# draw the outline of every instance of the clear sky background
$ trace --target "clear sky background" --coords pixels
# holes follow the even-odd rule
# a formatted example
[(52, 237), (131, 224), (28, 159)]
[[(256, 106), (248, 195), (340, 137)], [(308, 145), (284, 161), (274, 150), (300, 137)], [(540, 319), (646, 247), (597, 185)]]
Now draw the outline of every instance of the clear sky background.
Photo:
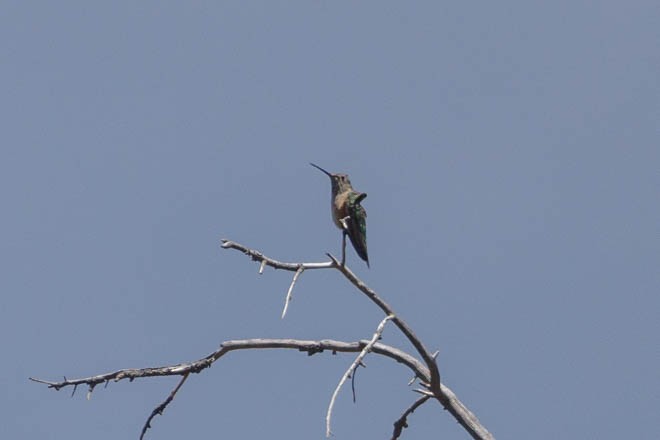
[[(268, 269), (259, 277), (258, 266), (239, 253), (220, 249), (219, 238), (229, 238), (286, 261), (326, 261), (325, 252), (339, 253), (340, 234), (329, 218), (329, 179), (308, 165), (311, 160), (332, 171), (349, 173), (356, 188), (367, 193), (370, 270), (350, 249), (347, 264), (396, 309), (432, 350), (438, 350), (442, 378), (498, 439), (660, 439), (660, 7), (658, 1), (570, 1), (544, 2), (329, 2), (325, 1), (253, 2), (4, 2), (0, 14), (1, 228), (0, 330), (3, 352), (0, 379), (0, 437), (8, 439), (136, 439), (147, 416), (170, 392), (178, 377), (114, 383), (85, 399), (85, 390), (56, 392), (26, 380), (30, 376), (53, 380), (92, 375), (122, 368), (156, 366), (193, 360), (214, 351), (222, 340), (261, 337), (356, 340), (370, 337), (383, 315), (334, 271), (307, 271), (297, 284), (288, 317), (282, 321), (279, 315), (292, 274)], [(207, 438), (323, 438), (325, 412), (331, 393), (354, 355), (306, 355), (293, 351), (236, 352), (190, 380), (147, 436), (152, 439)], [(350, 387), (342, 391), (333, 420), (335, 439), (390, 438), (393, 422), (417, 396), (407, 385), (411, 372), (389, 360), (370, 356), (357, 376), (357, 405), (351, 402)], [(468, 438), (467, 434), (434, 402), (415, 412), (402, 438)], [(393, 327), (387, 327), (382, 342), (411, 349)]]

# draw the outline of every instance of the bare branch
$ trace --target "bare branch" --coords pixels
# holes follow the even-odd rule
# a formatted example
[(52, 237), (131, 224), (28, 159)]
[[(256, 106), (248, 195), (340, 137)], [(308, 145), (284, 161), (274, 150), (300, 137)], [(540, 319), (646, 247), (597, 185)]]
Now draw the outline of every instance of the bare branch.
[[(312, 355), (328, 350), (332, 352), (361, 352), (370, 341), (364, 340), (352, 342), (329, 340), (265, 339), (247, 339), (224, 341), (216, 351), (196, 361), (161, 367), (136, 369), (125, 369), (94, 376), (76, 379), (68, 379), (58, 382), (53, 382), (35, 378), (28, 378), (32, 381), (46, 385), (50, 388), (57, 390), (70, 386), (85, 384), (92, 387), (104, 382), (111, 381), (117, 382), (123, 379), (133, 380), (146, 377), (186, 375), (192, 373), (198, 373), (207, 368), (224, 355), (235, 350), (266, 349), (295, 349)], [(429, 374), (424, 364), (409, 354), (394, 347), (379, 343), (375, 343), (370, 350), (374, 353), (385, 356), (405, 365), (420, 377), (427, 379)]]
[(267, 257), (258, 251), (250, 249), (240, 244), (225, 239), (221, 239), (221, 247), (225, 249), (236, 249), (248, 255), (252, 260), (261, 262), (260, 271), (262, 273), (264, 265), (270, 266), (276, 269), (282, 269), (296, 272), (301, 266), (305, 269), (329, 269), (333, 267), (333, 262), (315, 263), (291, 263), (281, 262)]
[[(172, 401), (191, 373), (200, 373), (226, 354), (236, 350), (263, 349), (297, 349), (311, 355), (328, 350), (334, 352), (359, 352), (357, 359), (347, 371), (348, 375), (355, 374), (355, 370), (368, 351), (394, 359), (410, 368), (424, 389), (412, 390), (423, 395), (395, 422), (394, 439), (398, 438), (407, 422), (407, 416), (431, 397), (439, 401), (466, 430), (475, 439), (490, 440), (494, 437), (482, 426), (477, 418), (456, 396), (448, 387), (441, 383), (439, 370), (435, 358), (438, 352), (431, 354), (407, 324), (394, 313), (393, 309), (362, 281), (347, 267), (329, 254), (330, 261), (317, 263), (293, 263), (281, 262), (265, 256), (260, 252), (228, 240), (222, 240), (222, 248), (239, 250), (260, 263), (259, 273), (262, 273), (265, 266), (291, 271), (295, 273), (288, 291), (283, 315), (291, 298), (293, 288), (301, 273), (307, 269), (337, 269), (356, 287), (381, 309), (388, 316), (382, 322), (373, 338), (356, 342), (346, 342), (331, 340), (259, 339), (235, 340), (223, 342), (216, 351), (196, 361), (152, 368), (126, 369), (79, 379), (67, 379), (57, 382), (33, 378), (29, 380), (44, 384), (56, 390), (69, 386), (73, 388), (72, 397), (79, 384), (88, 386), (88, 399), (97, 385), (103, 383), (107, 386), (110, 381), (116, 382), (125, 379), (132, 381), (139, 378), (159, 376), (182, 376), (180, 381), (164, 402), (154, 409), (143, 427), (141, 438), (145, 435), (154, 417), (162, 412)], [(387, 320), (392, 320), (414, 347), (421, 357), (422, 361), (399, 349), (376, 342)], [(333, 402), (339, 390), (347, 378), (345, 374), (332, 397), (327, 418), (328, 431)]]
[(55, 382), (30, 377), (29, 380), (46, 385), (56, 391), (71, 385), (75, 391), (78, 385), (85, 384), (89, 387), (88, 398), (94, 387), (101, 383), (112, 381), (116, 382), (125, 379), (132, 381), (140, 378), (160, 376), (183, 376), (180, 381), (170, 394), (167, 399), (154, 409), (144, 425), (141, 434), (142, 440), (146, 432), (151, 426), (151, 422), (156, 415), (161, 414), (173, 399), (191, 373), (199, 373), (210, 366), (227, 353), (237, 350), (264, 349), (294, 349), (305, 352), (310, 356), (327, 350), (333, 353), (338, 352), (360, 352), (364, 354), (368, 351), (388, 357), (407, 366), (419, 377), (428, 378), (428, 371), (422, 363), (412, 356), (396, 348), (370, 340), (363, 340), (356, 342), (347, 342), (331, 340), (322, 340), (318, 341), (289, 339), (249, 339), (224, 341), (216, 351), (196, 361), (161, 367), (134, 369), (124, 369), (94, 376), (76, 379), (67, 379), (65, 376), (63, 381)]
[[(75, 387), (81, 384), (86, 384), (91, 387), (103, 382), (118, 381), (124, 379), (133, 380), (147, 377), (185, 375), (192, 373), (199, 373), (210, 366), (223, 355), (236, 350), (263, 349), (294, 349), (305, 352), (310, 356), (328, 350), (332, 352), (360, 352), (370, 342), (365, 340), (354, 342), (347, 342), (332, 340), (322, 340), (318, 341), (310, 340), (282, 339), (250, 339), (246, 340), (234, 340), (223, 342), (220, 348), (207, 356), (192, 362), (153, 368), (131, 369), (125, 369), (94, 376), (76, 379), (68, 379), (58, 382), (53, 382), (35, 378), (28, 379), (57, 390), (70, 386)], [(429, 381), (429, 372), (425, 365), (413, 356), (396, 348), (380, 343), (374, 343), (371, 352), (385, 356), (405, 365), (422, 381)], [(442, 392), (451, 401), (451, 407), (462, 408), (478, 425), (478, 420), (473, 416), (448, 387), (442, 385)], [(492, 436), (483, 435), (478, 439), (492, 439)]]
[[(300, 266), (294, 275), (286, 296), (284, 308), (281, 317), (283, 320), (286, 315), (286, 314), (290, 300), (291, 302), (293, 289), (296, 282), (299, 277), (305, 269), (303, 266)], [(263, 260), (262, 263), (263, 265)]]
[(48, 387), (57, 390), (69, 386), (74, 386), (86, 384), (92, 389), (100, 383), (112, 381), (117, 382), (123, 379), (133, 380), (144, 377), (167, 376), (182, 375), (190, 373), (198, 373), (212, 364), (216, 360), (208, 357), (189, 363), (184, 363), (171, 366), (167, 366), (151, 368), (131, 369), (123, 369), (112, 372), (84, 378), (76, 379), (65, 379), (60, 382), (52, 382), (30, 377), (29, 380), (48, 385)]
[(391, 307), (360, 279), (346, 266), (339, 265), (335, 267), (357, 288), (362, 292), (384, 312), (388, 315), (393, 315), (392, 321), (402, 332), (415, 348), (427, 365), (431, 373), (430, 388), (435, 392), (440, 392), (440, 374), (434, 357), (425, 347), (421, 341), (403, 319), (399, 318)]
[(397, 317), (393, 309), (347, 267), (330, 254), (326, 254), (331, 258), (331, 263), (285, 263), (266, 257), (260, 251), (253, 250), (235, 242), (223, 239), (222, 242), (222, 247), (226, 249), (234, 249), (239, 250), (257, 261), (266, 261), (266, 264), (273, 267), (293, 271), (298, 271), (301, 267), (306, 268), (335, 268), (341, 272), (351, 283), (361, 291), (387, 315), (394, 315), (393, 321), (409, 340), (426, 363), (431, 373), (430, 387), (439, 394), (440, 386), (440, 374), (434, 356), (427, 350), (423, 344), (406, 323), (401, 318)]
[(394, 317), (390, 315), (381, 321), (371, 339), (364, 347), (351, 365), (344, 374), (334, 391), (330, 401), (326, 416), (326, 437), (330, 437), (331, 433), (331, 423), (332, 411), (339, 391), (348, 378), (362, 362), (367, 353), (369, 353), (376, 342), (380, 339), (385, 326), (388, 321)]
[(421, 397), (410, 406), (394, 424), (394, 428), (393, 433), (391, 440), (395, 440), (399, 438), (404, 428), (408, 427), (407, 421), (407, 417), (411, 414), (420, 406), (433, 396), (431, 395), (426, 395)]
[(336, 268), (356, 287), (361, 291), (380, 308), (384, 311), (386, 315), (395, 315), (393, 321), (410, 341), (426, 363), (431, 373), (431, 378), (430, 385), (439, 395), (440, 377), (438, 367), (432, 354), (427, 350), (419, 339), (404, 321), (396, 316), (394, 310), (371, 289), (363, 282), (346, 266), (342, 264), (330, 254), (331, 262), (323, 263), (286, 263), (267, 257), (259, 251), (253, 250), (233, 241), (222, 239), (222, 247), (226, 249), (235, 249), (240, 251), (251, 257), (252, 260), (260, 262), (277, 269), (282, 269), (297, 272), (300, 268), (307, 269), (323, 269)]
[(465, 407), (458, 399), (453, 392), (442, 384), (438, 367), (435, 358), (437, 353), (430, 353), (405, 321), (398, 317), (392, 308), (370, 288), (353, 273), (346, 265), (341, 263), (330, 254), (326, 254), (332, 260), (328, 263), (283, 263), (266, 257), (261, 253), (229, 240), (222, 240), (222, 247), (240, 250), (254, 260), (259, 261), (267, 261), (266, 265), (295, 272), (301, 265), (307, 268), (334, 268), (338, 270), (357, 288), (373, 302), (387, 315), (394, 315), (393, 322), (407, 338), (419, 354), (426, 365), (428, 375), (418, 376), (422, 384), (428, 388), (433, 395), (456, 419), (474, 439), (487, 440), (495, 438), (490, 433), (479, 421), (476, 416)]
[(174, 398), (178, 391), (188, 378), (190, 373), (185, 373), (177, 385), (172, 391), (168, 397), (157, 407), (153, 410), (151, 414), (148, 418), (144, 425), (140, 436), (140, 440), (143, 440), (147, 430), (151, 427), (151, 422), (153, 418), (157, 415), (162, 415), (164, 410)]

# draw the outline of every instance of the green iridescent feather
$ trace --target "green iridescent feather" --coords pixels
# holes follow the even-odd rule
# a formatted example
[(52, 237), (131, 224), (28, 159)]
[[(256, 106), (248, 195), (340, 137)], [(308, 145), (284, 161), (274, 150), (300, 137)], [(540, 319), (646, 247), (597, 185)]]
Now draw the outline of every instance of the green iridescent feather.
[(368, 195), (366, 193), (352, 192), (348, 197), (348, 209), (350, 218), (348, 222), (348, 235), (357, 253), (367, 264), (369, 266), (367, 247), (366, 228), (366, 219), (367, 215), (365, 209), (360, 205), (361, 201)]

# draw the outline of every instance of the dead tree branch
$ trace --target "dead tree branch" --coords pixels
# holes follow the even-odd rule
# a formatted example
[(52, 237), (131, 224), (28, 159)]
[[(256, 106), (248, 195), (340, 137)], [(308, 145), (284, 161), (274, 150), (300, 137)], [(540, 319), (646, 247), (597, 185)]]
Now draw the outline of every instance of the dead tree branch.
[(390, 358), (406, 366), (413, 371), (416, 376), (428, 380), (428, 371), (420, 361), (399, 349), (383, 344), (367, 340), (363, 340), (356, 342), (347, 342), (331, 340), (322, 340), (318, 341), (290, 339), (248, 339), (224, 341), (216, 351), (202, 358), (195, 361), (160, 367), (135, 369), (124, 369), (95, 376), (73, 379), (66, 378), (62, 381), (48, 381), (30, 377), (31, 381), (47, 385), (48, 387), (57, 390), (70, 386), (75, 390), (80, 385), (88, 385), (88, 399), (96, 386), (102, 383), (118, 382), (124, 379), (131, 381), (141, 378), (163, 376), (182, 376), (181, 380), (167, 398), (153, 410), (143, 427), (140, 437), (142, 440), (146, 432), (151, 426), (151, 422), (156, 415), (161, 415), (166, 408), (172, 401), (179, 390), (191, 373), (200, 373), (226, 354), (238, 350), (265, 349), (295, 349), (302, 352), (306, 352), (309, 356), (326, 351), (335, 352), (362, 352), (369, 346), (371, 352)]
[[(31, 380), (57, 390), (70, 386), (87, 385), (92, 390), (100, 383), (118, 382), (124, 379), (131, 381), (139, 378), (165, 376), (181, 376), (193, 373), (199, 373), (230, 352), (238, 350), (265, 349), (294, 349), (312, 355), (326, 351), (335, 352), (361, 352), (370, 340), (363, 340), (355, 342), (349, 342), (329, 340), (267, 339), (247, 339), (245, 340), (232, 340), (223, 342), (217, 350), (202, 358), (191, 362), (159, 367), (136, 369), (124, 369), (89, 377), (74, 379), (66, 379), (59, 381), (50, 381), (34, 378), (28, 378)], [(428, 380), (428, 371), (422, 362), (405, 352), (394, 347), (380, 343), (375, 343), (370, 351), (374, 353), (385, 356), (405, 365), (416, 375), (424, 380)]]
[(331, 261), (324, 263), (286, 263), (267, 257), (262, 253), (226, 239), (221, 239), (222, 247), (226, 249), (234, 249), (243, 252), (253, 260), (274, 268), (297, 272), (301, 266), (307, 269), (335, 269), (341, 272), (347, 280), (363, 293), (373, 302), (388, 316), (393, 315), (392, 321), (410, 342), (419, 354), (426, 365), (429, 375), (426, 380), (420, 378), (422, 384), (455, 418), (474, 439), (494, 439), (491, 433), (481, 424), (476, 416), (448, 389), (442, 385), (438, 366), (435, 359), (435, 355), (429, 352), (421, 341), (404, 320), (399, 317), (394, 311), (374, 290), (370, 288), (351, 271), (346, 265), (341, 263), (332, 254), (327, 254)]
[(349, 377), (353, 374), (364, 358), (372, 349), (375, 343), (380, 339), (386, 324), (394, 316), (390, 315), (382, 320), (378, 326), (375, 333), (346, 371), (335, 389), (331, 398), (326, 417), (326, 437), (331, 437), (331, 425), (332, 411), (339, 392), (342, 386)]
[[(231, 340), (223, 342), (217, 350), (198, 360), (174, 365), (151, 368), (125, 369), (99, 375), (76, 379), (66, 379), (59, 381), (49, 381), (33, 378), (29, 379), (57, 390), (71, 386), (74, 392), (79, 385), (87, 385), (89, 398), (96, 386), (102, 383), (106, 385), (125, 379), (132, 381), (139, 378), (161, 376), (182, 376), (180, 381), (165, 400), (154, 409), (144, 424), (140, 438), (143, 438), (155, 416), (162, 413), (172, 401), (191, 373), (200, 373), (226, 354), (238, 350), (269, 349), (295, 349), (311, 355), (328, 350), (332, 352), (359, 352), (358, 360), (348, 370), (349, 374), (355, 371), (365, 354), (369, 352), (388, 357), (408, 367), (420, 381), (424, 389), (415, 390), (423, 395), (395, 422), (393, 438), (398, 438), (407, 423), (407, 416), (432, 397), (440, 402), (456, 419), (474, 439), (489, 440), (494, 438), (452, 391), (441, 382), (439, 370), (435, 360), (435, 354), (431, 354), (407, 324), (394, 313), (393, 309), (347, 267), (329, 254), (330, 261), (319, 263), (291, 263), (281, 262), (265, 256), (260, 252), (228, 240), (222, 240), (222, 247), (226, 249), (236, 249), (248, 255), (251, 259), (260, 263), (259, 274), (267, 266), (294, 272), (294, 276), (286, 295), (284, 315), (296, 281), (304, 270), (319, 269), (335, 269), (342, 273), (344, 277), (363, 293), (383, 311), (387, 317), (382, 321), (373, 339), (348, 342), (332, 340), (264, 339)], [(409, 354), (391, 346), (376, 342), (387, 320), (391, 320), (407, 338), (421, 357), (421, 361)], [(345, 379), (340, 382), (339, 389)]]
[(424, 395), (414, 402), (402, 415), (394, 424), (394, 430), (392, 435), (391, 440), (395, 440), (399, 438), (402, 433), (403, 429), (408, 427), (407, 421), (407, 417), (414, 412), (417, 408), (423, 404), (433, 396), (430, 395)]
[(153, 410), (151, 414), (148, 418), (144, 425), (140, 436), (140, 440), (144, 440), (143, 439), (148, 429), (151, 428), (151, 422), (156, 415), (161, 415), (165, 409), (174, 398), (179, 390), (188, 378), (190, 373), (185, 373), (177, 385), (172, 391), (168, 397), (157, 407)]

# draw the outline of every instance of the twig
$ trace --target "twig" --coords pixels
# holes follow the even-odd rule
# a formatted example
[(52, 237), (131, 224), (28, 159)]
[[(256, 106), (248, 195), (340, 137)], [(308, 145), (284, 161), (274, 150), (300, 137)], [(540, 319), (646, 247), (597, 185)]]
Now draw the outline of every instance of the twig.
[(431, 395), (425, 395), (414, 402), (402, 415), (394, 424), (394, 428), (393, 433), (391, 440), (395, 440), (399, 438), (404, 428), (408, 427), (407, 421), (407, 417), (414, 412), (417, 408), (423, 404), (433, 396)]
[(326, 437), (330, 437), (331, 433), (331, 423), (332, 411), (338, 394), (342, 386), (351, 374), (362, 361), (369, 351), (370, 352), (375, 343), (380, 339), (385, 326), (388, 321), (394, 318), (394, 315), (389, 315), (381, 321), (371, 339), (364, 347), (351, 365), (346, 371), (339, 382), (332, 395), (328, 408), (326, 416)]
[(356, 403), (356, 397), (355, 384), (357, 371), (358, 367), (363, 366), (361, 367), (366, 367), (364, 363), (362, 363), (362, 362), (358, 364), (352, 372), (351, 375), (351, 387), (352, 393), (353, 403)]
[(285, 303), (283, 311), (281, 317), (283, 320), (286, 315), (286, 314), (290, 300), (291, 302), (293, 289), (296, 282), (299, 277), (305, 269), (303, 266), (300, 266), (294, 275), (292, 281), (290, 285), (285, 299)]
[(153, 418), (157, 415), (162, 415), (164, 410), (174, 398), (178, 391), (188, 378), (190, 373), (185, 373), (179, 382), (166, 399), (159, 406), (154, 409), (143, 426), (140, 437), (140, 440), (143, 440), (144, 436), (149, 428), (151, 428), (151, 422)]
[(215, 360), (208, 357), (189, 363), (185, 363), (169, 366), (165, 366), (152, 368), (130, 369), (123, 369), (112, 372), (94, 376), (76, 379), (65, 379), (59, 382), (53, 382), (30, 377), (29, 380), (47, 385), (48, 387), (57, 390), (69, 386), (75, 386), (85, 384), (92, 388), (102, 382), (111, 381), (117, 382), (124, 379), (131, 381), (139, 378), (161, 376), (168, 376), (183, 375), (189, 373), (198, 373), (204, 369), (209, 367)]
[(258, 251), (250, 249), (238, 243), (225, 239), (221, 239), (221, 247), (225, 249), (235, 249), (240, 251), (249, 256), (253, 261), (257, 261), (261, 263), (260, 269), (261, 268), (266, 265), (278, 269), (282, 269), (295, 272), (301, 267), (305, 269), (330, 269), (334, 267), (333, 261), (318, 263), (291, 263), (283, 262), (267, 257)]

